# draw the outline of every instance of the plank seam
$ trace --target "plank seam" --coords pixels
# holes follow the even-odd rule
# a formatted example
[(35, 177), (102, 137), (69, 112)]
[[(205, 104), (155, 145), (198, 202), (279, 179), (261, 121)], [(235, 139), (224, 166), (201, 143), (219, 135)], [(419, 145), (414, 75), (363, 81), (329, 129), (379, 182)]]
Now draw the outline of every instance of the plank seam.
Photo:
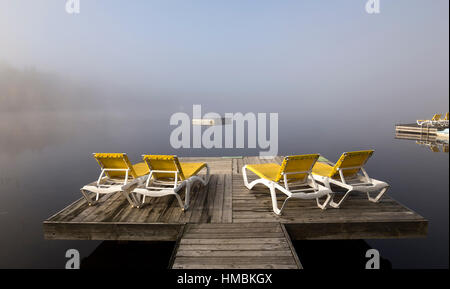
[(180, 230), (178, 236), (177, 235), (177, 240), (174, 247), (172, 251), (171, 257), (170, 257), (168, 265), (168, 269), (172, 269), (180, 244), (181, 240), (184, 234), (186, 226), (186, 224), (185, 222)]

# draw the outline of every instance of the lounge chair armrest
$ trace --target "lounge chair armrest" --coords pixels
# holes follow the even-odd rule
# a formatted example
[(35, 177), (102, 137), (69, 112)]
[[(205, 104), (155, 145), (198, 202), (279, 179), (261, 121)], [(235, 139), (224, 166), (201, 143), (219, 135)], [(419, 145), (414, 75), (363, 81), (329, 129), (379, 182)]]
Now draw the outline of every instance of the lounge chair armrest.
[(338, 168), (338, 170), (342, 183), (345, 184), (347, 183), (345, 179), (345, 177), (343, 173), (344, 170), (350, 170), (359, 169), (363, 174), (366, 180), (366, 182), (371, 183), (371, 180), (364, 168), (359, 166), (354, 166), (356, 167)]
[(145, 175), (145, 176), (140, 177), (133, 180), (122, 186), (122, 190), (125, 192), (127, 192), (133, 190), (134, 188), (143, 186), (145, 182), (146, 182), (149, 177), (149, 175)]
[(147, 188), (151, 188), (150, 183), (152, 179), (153, 173), (161, 173), (174, 174), (174, 181), (173, 186), (174, 190), (176, 188), (178, 184), (178, 179), (179, 173), (178, 171), (174, 171), (156, 170), (150, 170), (150, 172), (147, 179), (146, 180), (145, 187)]
[(127, 183), (130, 169), (111, 169), (105, 168), (107, 169), (102, 169), (102, 171), (97, 181), (97, 186), (99, 186), (100, 185), (103, 178), (103, 175), (108, 171), (123, 171), (125, 172), (124, 185)]
[(362, 167), (361, 166), (361, 170), (363, 174), (366, 179), (366, 180), (368, 183), (372, 183), (372, 180), (371, 179), (364, 168)]

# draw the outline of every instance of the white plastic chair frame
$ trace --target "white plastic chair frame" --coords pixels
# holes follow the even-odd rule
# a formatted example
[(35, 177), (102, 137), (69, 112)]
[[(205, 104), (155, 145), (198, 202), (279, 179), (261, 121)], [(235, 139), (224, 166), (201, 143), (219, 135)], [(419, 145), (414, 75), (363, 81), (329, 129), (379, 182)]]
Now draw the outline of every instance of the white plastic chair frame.
[[(288, 200), (292, 198), (305, 199), (316, 199), (316, 203), (320, 209), (325, 210), (332, 199), (332, 191), (316, 183), (311, 173), (312, 167), (307, 171), (293, 172), (283, 173), (283, 186), (279, 183), (262, 178), (256, 179), (249, 184), (246, 169), (247, 171), (247, 165), (242, 167), (242, 172), (245, 186), (250, 190), (257, 184), (262, 184), (270, 189), (273, 210), (276, 215), (281, 215), (284, 208)], [(300, 181), (296, 183), (291, 183), (291, 186), (309, 186), (308, 188), (292, 190), (289, 187), (287, 176), (290, 174), (306, 174), (304, 182)], [(277, 189), (287, 195), (287, 197), (279, 210), (278, 206), (276, 192)], [(319, 198), (327, 195), (326, 199), (321, 205)], [(312, 191), (315, 193), (304, 193), (307, 191)]]
[[(129, 177), (130, 168), (126, 169), (105, 168), (101, 165), (102, 168), (101, 173), (95, 184), (91, 184), (87, 185), (80, 189), (83, 196), (86, 200), (90, 206), (91, 206), (97, 203), (101, 194), (110, 194), (122, 191), (122, 187), (127, 184)], [(104, 175), (107, 171), (121, 171), (125, 172), (125, 176), (123, 180), (119, 179), (112, 180)], [(114, 184), (105, 184), (103, 183), (108, 180), (114, 181)], [(95, 199), (93, 200), (89, 195), (89, 193), (95, 193)], [(131, 202), (128, 196), (125, 197)]]
[[(170, 195), (174, 195), (183, 211), (187, 210), (189, 208), (190, 194), (192, 184), (199, 181), (204, 187), (208, 184), (210, 176), (210, 170), (208, 165), (206, 163), (206, 175), (204, 178), (197, 176), (192, 176), (188, 179), (182, 181), (178, 181), (179, 171), (154, 170), (150, 170), (150, 174), (147, 177), (144, 188), (137, 188), (126, 195), (131, 195), (132, 202), (129, 197), (127, 197), (133, 207), (141, 208), (144, 205), (146, 197), (160, 197)], [(152, 178), (153, 173), (163, 173), (174, 174), (174, 178), (173, 181), (165, 181), (153, 179)], [(178, 192), (183, 188), (185, 188), (185, 199), (184, 204)], [(138, 197), (142, 195), (142, 199)]]
[[(330, 182), (331, 183), (347, 190), (342, 198), (337, 202), (334, 201), (334, 196), (337, 194), (333, 194), (329, 205), (334, 208), (339, 208), (343, 202), (347, 199), (351, 192), (355, 191), (362, 192), (366, 193), (369, 201), (376, 203), (379, 202), (382, 197), (389, 188), (390, 187), (387, 183), (374, 179), (370, 178), (365, 169), (361, 166), (354, 166), (356, 167), (340, 168), (338, 170), (341, 181), (329, 177), (325, 177), (318, 175), (313, 174), (313, 178), (322, 183), (329, 189), (331, 190)], [(363, 175), (357, 173), (354, 177), (346, 180), (343, 171), (346, 170), (353, 170), (357, 169), (361, 171)], [(370, 193), (380, 191), (375, 197), (371, 197)]]
[(431, 120), (417, 120), (417, 125), (421, 126), (421, 127), (425, 125), (427, 126), (436, 127), (434, 126), (443, 127), (448, 127), (449, 125), (449, 120), (444, 118), (445, 119)]

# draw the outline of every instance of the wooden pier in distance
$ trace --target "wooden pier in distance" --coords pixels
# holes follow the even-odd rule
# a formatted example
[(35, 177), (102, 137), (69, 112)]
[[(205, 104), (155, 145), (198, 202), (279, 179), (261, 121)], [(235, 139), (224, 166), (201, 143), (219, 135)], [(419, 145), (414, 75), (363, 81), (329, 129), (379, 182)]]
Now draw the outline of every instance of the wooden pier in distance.
[[(302, 268), (299, 259), (291, 244), (291, 240), (347, 239), (400, 238), (412, 238), (425, 237), (427, 233), (428, 220), (402, 205), (387, 195), (378, 203), (369, 202), (365, 195), (357, 193), (351, 196), (340, 209), (319, 210), (314, 200), (304, 200), (294, 199), (287, 204), (282, 216), (275, 215), (272, 211), (270, 193), (264, 186), (256, 187), (250, 191), (244, 185), (241, 173), (242, 166), (246, 164), (270, 162), (282, 163), (282, 156), (270, 160), (257, 157), (229, 158), (181, 158), (182, 161), (207, 162), (211, 169), (211, 178), (208, 186), (191, 195), (190, 209), (183, 213), (173, 196), (148, 199), (146, 205), (142, 209), (132, 208), (122, 194), (104, 195), (96, 206), (89, 206), (82, 197), (43, 222), (44, 235), (45, 239), (82, 240), (126, 240), (149, 241), (176, 241), (171, 267), (179, 269), (196, 268), (225, 269), (250, 268)], [(279, 194), (280, 206), (284, 199), (284, 194)]]

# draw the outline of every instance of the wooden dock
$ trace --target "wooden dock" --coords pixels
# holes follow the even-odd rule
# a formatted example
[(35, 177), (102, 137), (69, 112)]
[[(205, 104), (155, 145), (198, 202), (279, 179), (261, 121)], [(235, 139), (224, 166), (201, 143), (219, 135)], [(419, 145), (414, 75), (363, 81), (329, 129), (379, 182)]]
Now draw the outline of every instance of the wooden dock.
[[(414, 238), (426, 236), (428, 223), (426, 219), (387, 196), (378, 203), (369, 202), (363, 193), (352, 195), (340, 209), (321, 210), (316, 207), (315, 200), (293, 200), (288, 203), (282, 216), (276, 216), (272, 211), (270, 194), (264, 186), (256, 187), (250, 192), (244, 185), (241, 173), (242, 165), (253, 163), (275, 162), (280, 163), (283, 158), (277, 157), (272, 160), (262, 159), (258, 157), (230, 158), (216, 158), (181, 158), (182, 161), (207, 162), (211, 168), (211, 178), (208, 186), (192, 194), (190, 208), (185, 212), (181, 211), (174, 197), (150, 198), (142, 209), (132, 208), (122, 194), (104, 195), (96, 206), (88, 206), (85, 200), (81, 198), (44, 221), (43, 226), (45, 239), (88, 240), (104, 240), (177, 241), (172, 264), (174, 268), (301, 268), (301, 265), (290, 240), (398, 238)], [(279, 199), (280, 204), (285, 199), (281, 193)]]
[(172, 268), (177, 269), (302, 269), (301, 265), (290, 239), (283, 224), (272, 222), (273, 223), (213, 224), (190, 224), (186, 225), (178, 246)]

